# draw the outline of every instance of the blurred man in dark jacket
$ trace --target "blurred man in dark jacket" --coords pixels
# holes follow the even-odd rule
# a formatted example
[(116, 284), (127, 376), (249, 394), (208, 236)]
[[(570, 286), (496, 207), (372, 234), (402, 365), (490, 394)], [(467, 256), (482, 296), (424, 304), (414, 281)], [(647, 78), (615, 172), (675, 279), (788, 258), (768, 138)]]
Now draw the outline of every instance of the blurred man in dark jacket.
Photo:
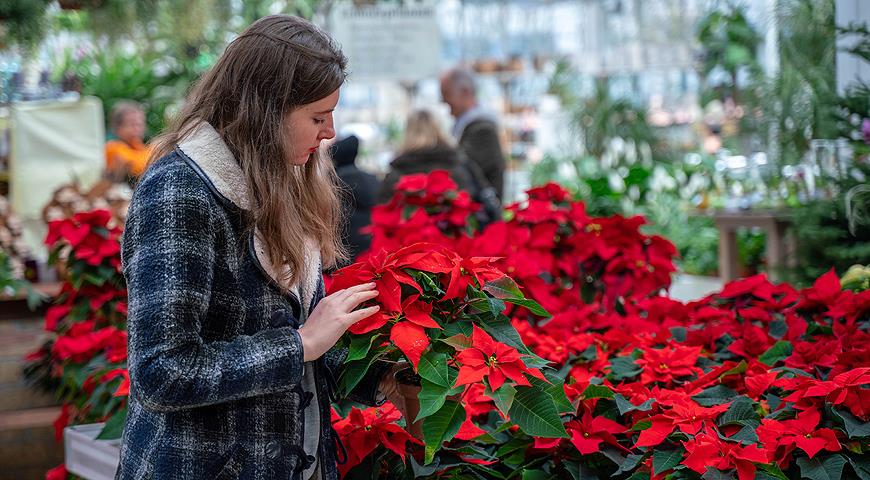
[(330, 149), (337, 174), (347, 191), (342, 200), (342, 209), (347, 215), (347, 220), (343, 226), (342, 236), (353, 259), (369, 248), (371, 241), (370, 235), (361, 233), (359, 230), (371, 224), (371, 210), (376, 204), (380, 183), (375, 176), (359, 169), (355, 164), (359, 146), (359, 139), (353, 134), (336, 142)]
[(440, 84), (443, 101), (450, 107), (451, 115), (456, 119), (452, 133), (457, 140), (460, 148), (469, 160), (477, 164), (500, 199), (503, 195), (505, 160), (499, 139), (497, 119), (494, 114), (483, 109), (477, 102), (474, 76), (468, 69), (455, 68), (442, 75)]

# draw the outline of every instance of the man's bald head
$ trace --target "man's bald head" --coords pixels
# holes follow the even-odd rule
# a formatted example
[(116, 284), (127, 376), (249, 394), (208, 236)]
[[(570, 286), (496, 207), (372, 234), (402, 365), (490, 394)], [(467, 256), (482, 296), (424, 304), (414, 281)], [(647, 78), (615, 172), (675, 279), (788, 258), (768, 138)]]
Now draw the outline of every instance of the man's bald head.
[(477, 104), (475, 79), (473, 72), (465, 68), (457, 67), (447, 71), (441, 76), (440, 80), (441, 92), (443, 101), (449, 105), (451, 111), (451, 115), (457, 118)]

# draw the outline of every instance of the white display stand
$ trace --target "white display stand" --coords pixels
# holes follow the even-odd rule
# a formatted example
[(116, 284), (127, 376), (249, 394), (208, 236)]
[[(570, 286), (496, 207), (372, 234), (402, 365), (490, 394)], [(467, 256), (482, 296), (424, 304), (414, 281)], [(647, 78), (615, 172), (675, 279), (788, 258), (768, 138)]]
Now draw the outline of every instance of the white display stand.
[(111, 440), (96, 440), (97, 436), (103, 427), (103, 423), (79, 425), (64, 428), (65, 464), (67, 471), (89, 480), (113, 480), (119, 464), (121, 439)]
[(83, 97), (72, 100), (60, 100), (25, 102), (12, 104), (9, 109), (10, 132), (9, 189), (11, 207), (22, 221), (24, 227), (23, 238), (37, 256), (44, 256), (43, 240), (46, 230), (41, 213), (54, 191), (60, 186), (77, 180), (85, 190), (101, 178), (105, 163), (105, 133), (102, 104), (97, 97)]

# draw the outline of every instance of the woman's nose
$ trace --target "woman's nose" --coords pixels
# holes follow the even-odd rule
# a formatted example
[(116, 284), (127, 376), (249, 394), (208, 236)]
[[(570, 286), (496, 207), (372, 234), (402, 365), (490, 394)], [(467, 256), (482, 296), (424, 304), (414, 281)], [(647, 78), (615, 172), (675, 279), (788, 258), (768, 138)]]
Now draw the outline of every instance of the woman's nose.
[(320, 140), (324, 140), (334, 138), (336, 134), (334, 127), (330, 121), (330, 124), (320, 132)]

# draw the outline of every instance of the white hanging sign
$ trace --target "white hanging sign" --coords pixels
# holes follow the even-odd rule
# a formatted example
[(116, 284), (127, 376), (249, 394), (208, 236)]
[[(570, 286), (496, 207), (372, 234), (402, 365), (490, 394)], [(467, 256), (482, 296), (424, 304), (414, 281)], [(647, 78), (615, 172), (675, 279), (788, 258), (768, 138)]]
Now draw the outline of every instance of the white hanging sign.
[(351, 79), (374, 80), (413, 81), (437, 76), (440, 67), (441, 39), (436, 17), (436, 8), (433, 1), (421, 4), (411, 5), (382, 4), (364, 5), (341, 4), (336, 6), (331, 17), (330, 28), (332, 36), (340, 43), (343, 51), (348, 58)]

